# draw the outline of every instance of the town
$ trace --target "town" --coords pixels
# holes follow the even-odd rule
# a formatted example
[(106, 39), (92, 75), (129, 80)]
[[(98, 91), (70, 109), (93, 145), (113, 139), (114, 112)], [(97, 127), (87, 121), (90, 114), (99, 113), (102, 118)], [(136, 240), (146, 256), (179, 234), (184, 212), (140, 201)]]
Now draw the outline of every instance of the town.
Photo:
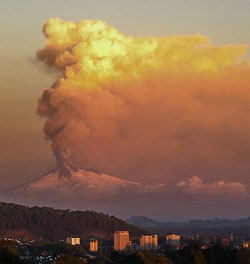
[[(83, 240), (76, 236), (68, 236), (65, 240), (61, 240), (56, 243), (46, 241), (26, 240), (19, 238), (3, 238), (0, 242), (0, 261), (2, 264), (3, 248), (14, 249), (19, 253), (20, 262), (5, 262), (8, 263), (52, 264), (71, 263), (131, 263), (164, 263), (168, 264), (191, 263), (250, 263), (250, 242), (248, 238), (244, 239), (246, 240), (234, 238), (233, 234), (228, 238), (221, 238), (203, 237), (196, 234), (191, 237), (183, 237), (178, 234), (169, 234), (164, 237), (156, 234), (145, 233), (136, 238), (130, 239), (129, 231), (115, 231), (112, 239), (99, 240), (95, 239)], [(226, 254), (232, 259), (232, 255), (235, 254), (234, 262), (228, 262), (224, 258), (223, 262), (218, 262), (224, 254)], [(186, 259), (191, 258), (197, 262), (182, 262), (178, 260), (178, 256), (183, 258), (185, 254)], [(217, 254), (211, 262), (208, 260), (212, 252)], [(245, 262), (240, 262), (241, 257)], [(152, 260), (147, 262), (147, 258)], [(140, 261), (144, 258), (144, 262)]]

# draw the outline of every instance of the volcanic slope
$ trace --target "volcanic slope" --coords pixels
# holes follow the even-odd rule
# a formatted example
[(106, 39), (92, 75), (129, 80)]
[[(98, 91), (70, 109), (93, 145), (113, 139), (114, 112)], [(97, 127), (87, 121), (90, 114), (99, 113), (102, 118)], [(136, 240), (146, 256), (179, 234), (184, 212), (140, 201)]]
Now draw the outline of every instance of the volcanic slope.
[(45, 194), (55, 196), (59, 198), (76, 199), (82, 198), (95, 199), (99, 199), (117, 197), (123, 197), (127, 195), (151, 193), (155, 192), (160, 186), (150, 186), (140, 183), (121, 179), (117, 177), (111, 176), (92, 169), (87, 170), (75, 169), (67, 165), (63, 164), (52, 170), (39, 179), (32, 182), (25, 186), (20, 186), (7, 191), (13, 195), (22, 194)]

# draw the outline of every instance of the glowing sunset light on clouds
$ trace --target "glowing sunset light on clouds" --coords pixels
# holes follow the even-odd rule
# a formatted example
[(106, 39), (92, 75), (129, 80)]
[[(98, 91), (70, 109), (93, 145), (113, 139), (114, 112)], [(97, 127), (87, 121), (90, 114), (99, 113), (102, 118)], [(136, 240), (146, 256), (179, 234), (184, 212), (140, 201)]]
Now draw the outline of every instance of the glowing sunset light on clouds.
[[(219, 148), (232, 147), (223, 136), (233, 139), (245, 131), (238, 128), (248, 121), (248, 113), (242, 113), (242, 105), (249, 99), (250, 93), (246, 88), (249, 84), (249, 65), (237, 62), (248, 48), (244, 45), (213, 46), (206, 37), (200, 35), (190, 36), (178, 36), (155, 38), (134, 38), (124, 36), (114, 28), (101, 21), (82, 20), (79, 24), (52, 18), (45, 23), (44, 30), (47, 41), (46, 47), (37, 53), (39, 59), (45, 62), (48, 66), (55, 67), (62, 71), (62, 75), (51, 89), (46, 90), (39, 102), (38, 114), (47, 117), (45, 132), (48, 138), (52, 140), (52, 148), (59, 163), (64, 162), (79, 168), (96, 168), (116, 174), (117, 170), (133, 167), (138, 160), (149, 165), (156, 157), (167, 165), (173, 155), (179, 155), (180, 161), (185, 158), (208, 159), (220, 158), (231, 154), (226, 152), (222, 153)], [(241, 121), (237, 118), (241, 113)], [(249, 128), (244, 125), (244, 130)]]
[[(172, 203), (185, 214), (190, 210), (197, 210), (197, 215), (205, 215), (204, 211), (214, 214), (216, 209), (211, 209), (219, 198), (223, 208), (222, 215), (233, 201), (244, 207), (249, 196), (250, 118), (250, 66), (245, 58), (248, 48), (246, 44), (215, 45), (208, 36), (200, 34), (181, 34), (166, 36), (129, 36), (100, 19), (83, 19), (80, 23), (58, 18), (50, 18), (44, 23), (43, 31), (46, 41), (45, 46), (37, 51), (36, 56), (48, 72), (53, 72), (56, 77), (51, 87), (46, 87), (38, 103), (37, 113), (45, 120), (44, 131), (47, 140), (51, 142), (52, 151), (56, 158), (57, 167), (39, 180), (35, 180), (20, 191), (28, 190), (33, 196), (37, 190), (40, 198), (45, 189), (53, 192), (62, 191), (56, 195), (58, 200), (84, 200), (84, 206), (91, 205), (91, 200), (105, 199), (110, 181), (112, 188), (108, 199), (119, 196), (116, 202), (106, 207), (115, 213), (118, 208), (122, 211), (126, 202), (130, 206), (131, 200), (136, 200), (130, 208), (133, 212), (153, 212), (166, 209), (175, 214), (175, 210), (171, 209)], [(157, 204), (158, 208), (146, 208), (145, 203), (149, 200)], [(97, 206), (96, 200), (92, 208), (102, 207), (101, 203)], [(52, 204), (56, 204), (56, 198), (52, 198)], [(118, 199), (124, 201), (119, 204)]]

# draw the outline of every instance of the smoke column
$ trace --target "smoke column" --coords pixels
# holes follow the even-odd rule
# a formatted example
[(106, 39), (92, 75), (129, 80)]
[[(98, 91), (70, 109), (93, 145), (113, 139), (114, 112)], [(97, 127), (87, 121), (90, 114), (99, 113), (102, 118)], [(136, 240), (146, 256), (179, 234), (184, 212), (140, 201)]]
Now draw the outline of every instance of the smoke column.
[(94, 168), (113, 175), (125, 176), (130, 178), (143, 177), (154, 174), (169, 179), (178, 177), (182, 179), (185, 168), (200, 172), (200, 167), (207, 168), (214, 166), (220, 171), (221, 166), (233, 168), (238, 160), (245, 164), (250, 147), (249, 105), (250, 101), (250, 72), (249, 65), (241, 59), (248, 47), (244, 45), (213, 46), (208, 38), (199, 34), (195, 35), (162, 37), (135, 37), (125, 36), (114, 28), (99, 20), (86, 20), (76, 23), (55, 18), (47, 20), (42, 31), (47, 39), (45, 47), (37, 52), (37, 58), (47, 66), (61, 72), (61, 76), (50, 89), (45, 90), (38, 104), (38, 114), (46, 118), (44, 130), (47, 139), (52, 141), (52, 149), (59, 165), (63, 163), (82, 169)]

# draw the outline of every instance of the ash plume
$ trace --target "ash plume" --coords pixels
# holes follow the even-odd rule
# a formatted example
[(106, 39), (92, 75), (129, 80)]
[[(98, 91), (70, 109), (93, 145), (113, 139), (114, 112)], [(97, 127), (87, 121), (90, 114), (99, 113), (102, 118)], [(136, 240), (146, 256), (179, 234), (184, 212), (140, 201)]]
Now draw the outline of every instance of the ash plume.
[(165, 182), (179, 178), (178, 182), (183, 180), (185, 169), (201, 175), (200, 168), (214, 168), (214, 177), (221, 172), (222, 162), (229, 172), (236, 170), (236, 162), (245, 166), (248, 162), (247, 154), (250, 154), (250, 126), (249, 121), (250, 107), (250, 66), (241, 60), (248, 46), (243, 45), (234, 45), (216, 46), (210, 43), (209, 37), (198, 35), (159, 37), (137, 37), (125, 36), (116, 29), (99, 20), (86, 20), (76, 23), (55, 18), (48, 20), (44, 26), (44, 34), (47, 39), (45, 47), (37, 52), (37, 58), (48, 66), (59, 70), (62, 74), (52, 87), (45, 90), (38, 104), (38, 113), (46, 119), (44, 130), (46, 136), (52, 143), (51, 147), (59, 165), (66, 164), (73, 167), (85, 169), (93, 168), (110, 174), (133, 178), (145, 177), (149, 182), (151, 176), (165, 178)]

